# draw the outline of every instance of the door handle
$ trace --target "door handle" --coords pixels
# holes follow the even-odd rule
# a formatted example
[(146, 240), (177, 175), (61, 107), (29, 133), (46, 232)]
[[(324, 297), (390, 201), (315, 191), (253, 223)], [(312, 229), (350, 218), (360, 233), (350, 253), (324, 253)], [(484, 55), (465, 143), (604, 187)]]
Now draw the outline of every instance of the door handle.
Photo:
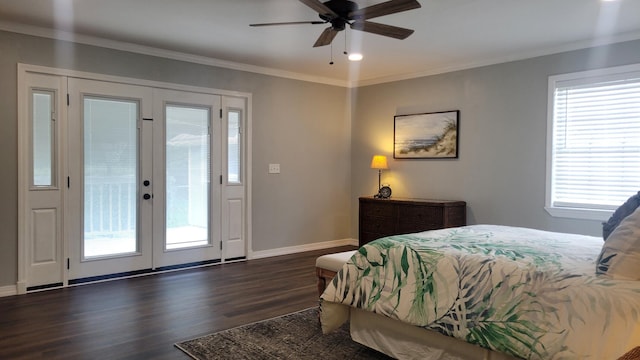
[(152, 198), (152, 195), (151, 195), (147, 193), (146, 192), (143, 196), (143, 199), (148, 200)]

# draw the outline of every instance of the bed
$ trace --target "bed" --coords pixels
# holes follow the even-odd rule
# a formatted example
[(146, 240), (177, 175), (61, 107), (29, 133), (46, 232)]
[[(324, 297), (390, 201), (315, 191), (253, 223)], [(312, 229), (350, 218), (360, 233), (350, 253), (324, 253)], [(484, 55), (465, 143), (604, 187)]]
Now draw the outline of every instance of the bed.
[(640, 344), (640, 281), (606, 274), (612, 256), (603, 256), (603, 238), (522, 228), (490, 225), (473, 225), (383, 238), (362, 246), (336, 275), (320, 297), (322, 331), (328, 333), (350, 319), (352, 339), (399, 359), (617, 359)]

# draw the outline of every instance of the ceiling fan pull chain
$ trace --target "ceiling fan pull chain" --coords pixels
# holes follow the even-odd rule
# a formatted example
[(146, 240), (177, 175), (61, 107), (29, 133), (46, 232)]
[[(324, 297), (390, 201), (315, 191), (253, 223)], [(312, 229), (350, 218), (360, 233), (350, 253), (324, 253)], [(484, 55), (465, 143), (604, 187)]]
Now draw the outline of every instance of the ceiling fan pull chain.
[(344, 49), (343, 53), (344, 55), (348, 55), (347, 48), (347, 32), (345, 29), (344, 34)]
[(332, 65), (334, 64), (333, 59), (333, 47), (331, 43), (330, 45), (330, 63), (328, 64)]

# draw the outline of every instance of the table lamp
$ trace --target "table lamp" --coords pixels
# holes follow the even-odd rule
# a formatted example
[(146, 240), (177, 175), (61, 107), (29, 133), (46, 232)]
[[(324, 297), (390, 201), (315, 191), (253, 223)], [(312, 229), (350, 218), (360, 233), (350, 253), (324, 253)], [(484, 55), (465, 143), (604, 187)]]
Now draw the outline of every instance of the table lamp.
[(384, 169), (388, 169), (387, 159), (386, 156), (380, 155), (374, 155), (371, 162), (371, 168), (374, 169), (378, 169), (378, 190), (380, 190), (381, 186), (381, 171)]

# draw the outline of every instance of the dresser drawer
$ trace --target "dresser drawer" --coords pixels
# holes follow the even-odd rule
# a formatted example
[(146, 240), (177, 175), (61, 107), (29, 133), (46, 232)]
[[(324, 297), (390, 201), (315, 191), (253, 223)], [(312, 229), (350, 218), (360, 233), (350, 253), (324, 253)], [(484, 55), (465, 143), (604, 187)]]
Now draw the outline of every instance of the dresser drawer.
[(395, 215), (395, 211), (396, 207), (391, 203), (380, 200), (379, 202), (371, 203), (367, 203), (360, 208), (361, 216), (370, 217), (387, 218), (391, 218)]
[(442, 224), (428, 223), (412, 223), (407, 222), (398, 224), (397, 234), (403, 234), (420, 232), (430, 230), (434, 230), (443, 228)]
[(398, 221), (401, 227), (405, 224), (443, 224), (443, 207), (417, 206), (406, 206), (399, 209)]
[(389, 235), (393, 234), (395, 229), (395, 224), (387, 218), (375, 217), (367, 216), (362, 219), (361, 224), (361, 229), (363, 232), (380, 234)]
[(445, 218), (444, 227), (451, 227), (466, 226), (466, 207), (454, 207), (452, 208), (448, 208), (445, 214)]

